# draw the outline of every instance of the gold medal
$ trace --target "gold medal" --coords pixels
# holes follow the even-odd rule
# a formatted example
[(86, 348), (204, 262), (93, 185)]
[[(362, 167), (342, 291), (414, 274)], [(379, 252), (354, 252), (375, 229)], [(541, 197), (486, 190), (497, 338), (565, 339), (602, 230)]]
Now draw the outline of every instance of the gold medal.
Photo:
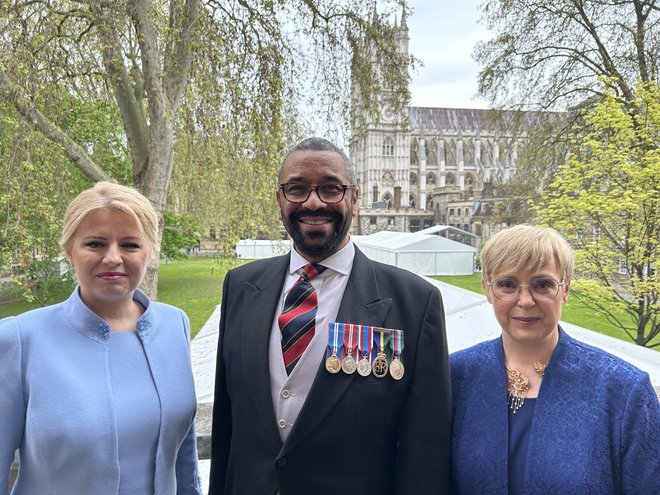
[(331, 356), (328, 358), (326, 360), (325, 366), (327, 371), (334, 374), (339, 372), (341, 368), (341, 363), (335, 352), (333, 352)]
[(397, 355), (395, 356), (390, 364), (389, 369), (390, 374), (395, 380), (399, 380), (403, 377), (405, 370), (404, 366), (402, 362)]
[(388, 369), (388, 364), (385, 352), (379, 351), (372, 364), (372, 369), (373, 373), (376, 377), (381, 378), (387, 375)]
[(341, 365), (342, 370), (347, 374), (351, 374), (355, 372), (357, 368), (357, 364), (355, 360), (351, 354), (347, 354), (342, 360)]
[(357, 372), (362, 376), (368, 376), (371, 372), (371, 364), (369, 361), (367, 356), (364, 356), (357, 364)]

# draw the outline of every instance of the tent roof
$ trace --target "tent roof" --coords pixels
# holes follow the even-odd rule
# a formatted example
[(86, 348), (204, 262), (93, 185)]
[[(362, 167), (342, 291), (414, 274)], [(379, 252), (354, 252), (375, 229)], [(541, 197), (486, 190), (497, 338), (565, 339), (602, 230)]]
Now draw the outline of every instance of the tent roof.
[(386, 231), (382, 231), (377, 233), (367, 236), (355, 240), (357, 244), (392, 251), (415, 251), (450, 252), (475, 252), (476, 248), (440, 236), (415, 233), (407, 233)]
[(436, 234), (440, 232), (446, 231), (448, 230), (454, 232), (474, 238), (478, 237), (477, 235), (456, 227), (444, 225), (436, 225), (429, 227), (416, 232), (418, 234)]

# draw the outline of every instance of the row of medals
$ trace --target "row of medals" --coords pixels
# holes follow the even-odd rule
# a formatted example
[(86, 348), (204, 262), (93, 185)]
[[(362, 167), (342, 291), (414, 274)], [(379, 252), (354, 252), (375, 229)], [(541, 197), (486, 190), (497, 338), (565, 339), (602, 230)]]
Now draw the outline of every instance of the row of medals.
[(328, 372), (335, 374), (341, 370), (348, 374), (352, 374), (357, 371), (362, 376), (367, 376), (372, 373), (379, 378), (385, 377), (388, 373), (396, 380), (400, 380), (404, 375), (405, 370), (402, 362), (396, 354), (390, 363), (388, 363), (386, 353), (380, 350), (371, 363), (366, 355), (357, 362), (350, 352), (343, 359), (339, 359), (336, 352), (333, 352), (331, 356), (326, 359), (325, 367)]

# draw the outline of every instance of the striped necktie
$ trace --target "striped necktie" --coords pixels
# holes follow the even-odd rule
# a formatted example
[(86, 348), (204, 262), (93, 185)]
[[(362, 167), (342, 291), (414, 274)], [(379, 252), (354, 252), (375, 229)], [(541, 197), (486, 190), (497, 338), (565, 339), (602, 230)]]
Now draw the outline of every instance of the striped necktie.
[(286, 298), (282, 312), (278, 318), (278, 324), (282, 334), (282, 348), (285, 367), (289, 376), (315, 334), (316, 316), (318, 305), (317, 293), (310, 281), (324, 271), (326, 267), (316, 264), (306, 264), (303, 269), (303, 273), (293, 286)]

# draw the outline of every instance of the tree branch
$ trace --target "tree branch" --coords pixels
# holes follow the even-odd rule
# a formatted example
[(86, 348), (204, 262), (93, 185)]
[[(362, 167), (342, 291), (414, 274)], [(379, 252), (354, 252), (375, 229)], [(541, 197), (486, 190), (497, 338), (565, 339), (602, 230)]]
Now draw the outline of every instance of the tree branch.
[(47, 138), (61, 146), (72, 163), (76, 166), (91, 179), (95, 181), (112, 180), (103, 170), (94, 163), (81, 146), (72, 140), (60, 127), (53, 123), (37, 110), (25, 95), (20, 87), (9, 80), (0, 66), (0, 96), (13, 106), (21, 115), (43, 133)]

